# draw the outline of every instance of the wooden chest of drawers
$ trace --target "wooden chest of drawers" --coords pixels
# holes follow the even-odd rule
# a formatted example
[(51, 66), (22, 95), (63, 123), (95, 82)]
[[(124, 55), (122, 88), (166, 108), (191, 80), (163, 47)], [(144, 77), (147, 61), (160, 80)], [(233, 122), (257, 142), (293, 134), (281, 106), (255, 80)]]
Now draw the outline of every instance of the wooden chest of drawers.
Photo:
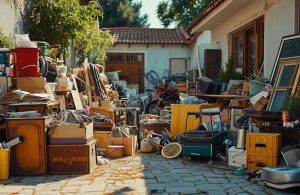
[(96, 150), (95, 146), (96, 144), (96, 140), (89, 142), (91, 143), (80, 145), (48, 145), (48, 173), (51, 174), (86, 174), (91, 172), (96, 166)]
[(7, 119), (7, 140), (9, 141), (19, 136), (23, 137), (23, 142), (11, 148), (11, 175), (42, 175), (46, 174), (46, 153), (45, 130), (46, 132), (45, 123), (45, 118), (39, 118), (17, 119)]

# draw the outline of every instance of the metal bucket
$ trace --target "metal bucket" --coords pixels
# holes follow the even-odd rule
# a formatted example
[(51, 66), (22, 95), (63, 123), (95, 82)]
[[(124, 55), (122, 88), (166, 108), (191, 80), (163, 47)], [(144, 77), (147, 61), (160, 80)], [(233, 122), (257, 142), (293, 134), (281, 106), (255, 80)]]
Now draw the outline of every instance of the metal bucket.
[(237, 133), (236, 142), (236, 148), (240, 149), (244, 149), (246, 144), (246, 137), (247, 131), (247, 127), (243, 127), (239, 129), (238, 129)]

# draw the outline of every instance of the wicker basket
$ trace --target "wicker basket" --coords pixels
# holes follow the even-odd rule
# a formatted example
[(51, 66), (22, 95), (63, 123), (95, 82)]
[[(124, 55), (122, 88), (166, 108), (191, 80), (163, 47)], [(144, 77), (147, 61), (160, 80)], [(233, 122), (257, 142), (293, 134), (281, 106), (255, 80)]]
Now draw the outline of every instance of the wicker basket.
[(141, 142), (141, 152), (144, 153), (149, 153), (153, 152), (153, 147), (149, 140), (147, 138), (145, 139)]
[(140, 130), (142, 130), (146, 129), (148, 131), (153, 131), (154, 133), (161, 134), (161, 132), (165, 130), (166, 128), (169, 132), (170, 130), (170, 122), (159, 122), (149, 123), (141, 121), (139, 122), (140, 126)]

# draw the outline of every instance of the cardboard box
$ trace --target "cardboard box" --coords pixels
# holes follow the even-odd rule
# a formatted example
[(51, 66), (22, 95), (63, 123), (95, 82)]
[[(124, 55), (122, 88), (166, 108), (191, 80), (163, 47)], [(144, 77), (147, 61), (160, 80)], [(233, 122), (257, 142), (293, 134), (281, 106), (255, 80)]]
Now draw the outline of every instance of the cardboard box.
[(45, 91), (46, 79), (43, 77), (21, 77), (16, 79), (17, 83), (16, 84), (17, 89), (18, 89), (32, 93), (43, 93)]
[(253, 109), (259, 111), (263, 109), (266, 104), (267, 106), (268, 101), (266, 97), (262, 96), (253, 106)]
[(245, 93), (249, 93), (249, 82), (243, 82), (243, 92)]
[(67, 77), (61, 77), (63, 78), (58, 78), (57, 82), (58, 80), (57, 91), (68, 91), (69, 89), (69, 83)]
[(112, 137), (108, 138), (108, 144), (111, 145), (120, 145), (125, 146), (124, 153), (125, 156), (134, 156), (135, 154), (136, 149), (137, 137), (132, 135), (129, 136), (131, 137)]
[(93, 137), (93, 123), (91, 122), (92, 123), (87, 123), (82, 127), (78, 124), (72, 124), (74, 123), (66, 124), (60, 124), (50, 130), (49, 135), (50, 139), (89, 139)]
[(90, 107), (90, 113), (97, 113), (101, 115), (105, 115), (104, 116), (109, 118), (113, 121), (115, 120), (114, 115), (114, 110), (110, 108), (100, 107)]
[(107, 97), (106, 99), (101, 100), (100, 103), (101, 107), (110, 108), (111, 108), (110, 101)]
[(99, 147), (101, 147), (106, 149), (109, 144), (109, 139), (111, 135), (111, 131), (94, 131), (94, 137), (97, 141), (96, 145)]

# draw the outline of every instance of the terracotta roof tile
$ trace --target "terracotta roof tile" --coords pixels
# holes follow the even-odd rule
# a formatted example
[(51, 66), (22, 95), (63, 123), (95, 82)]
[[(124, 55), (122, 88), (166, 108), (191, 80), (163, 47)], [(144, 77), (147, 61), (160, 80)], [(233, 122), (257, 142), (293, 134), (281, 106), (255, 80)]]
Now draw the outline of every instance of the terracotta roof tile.
[(125, 27), (118, 27), (114, 28), (106, 28), (102, 30), (109, 30), (115, 38), (115, 43), (136, 44), (188, 44), (190, 38), (188, 34), (184, 30), (180, 29), (169, 29), (149, 28), (145, 28)]

